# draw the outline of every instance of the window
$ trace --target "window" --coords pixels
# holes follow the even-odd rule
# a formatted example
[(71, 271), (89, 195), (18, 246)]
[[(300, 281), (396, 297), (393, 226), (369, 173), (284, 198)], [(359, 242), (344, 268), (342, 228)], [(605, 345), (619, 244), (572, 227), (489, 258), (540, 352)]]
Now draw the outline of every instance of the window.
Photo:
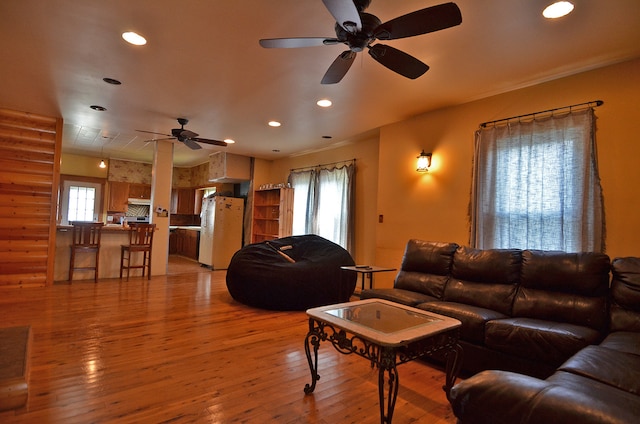
[(477, 132), (471, 207), (471, 245), (480, 248), (511, 248), (573, 251), (604, 251), (604, 230), (602, 196), (596, 161), (593, 109), (588, 110), (524, 122), (510, 123), (499, 127), (483, 128)]
[(102, 184), (97, 182), (81, 181), (64, 180), (62, 184), (61, 203), (61, 224), (66, 225), (74, 221), (98, 221), (100, 202), (102, 190)]
[(288, 178), (294, 190), (293, 226), (292, 235), (315, 234), (334, 242), (353, 253), (353, 192), (355, 163), (344, 166), (292, 172)]
[(95, 199), (96, 189), (92, 187), (75, 186), (73, 185), (69, 187), (69, 198), (67, 214), (67, 222), (80, 221), (93, 221), (93, 219), (95, 208)]

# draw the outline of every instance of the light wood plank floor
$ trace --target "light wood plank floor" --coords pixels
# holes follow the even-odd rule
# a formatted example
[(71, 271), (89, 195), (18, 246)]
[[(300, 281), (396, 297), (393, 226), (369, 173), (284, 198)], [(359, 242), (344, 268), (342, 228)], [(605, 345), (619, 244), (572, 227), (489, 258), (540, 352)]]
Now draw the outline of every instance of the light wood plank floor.
[[(190, 261), (171, 261), (169, 275), (148, 280), (133, 276), (128, 283), (117, 280), (83, 281), (37, 289), (0, 289), (1, 326), (31, 325), (33, 333), (29, 398), (26, 408), (0, 413), (1, 423), (322, 423), (380, 423), (377, 393), (377, 371), (372, 369), (367, 361), (354, 355), (344, 356), (327, 344), (320, 345), (319, 379), (313, 395), (305, 396), (302, 389), (311, 379), (304, 351), (304, 339), (308, 326), (305, 312), (278, 312), (255, 309), (236, 303), (227, 292), (224, 271), (209, 271)], [(399, 366), (400, 388), (393, 423), (456, 423), (442, 388), (444, 377), (443, 372), (418, 361)]]

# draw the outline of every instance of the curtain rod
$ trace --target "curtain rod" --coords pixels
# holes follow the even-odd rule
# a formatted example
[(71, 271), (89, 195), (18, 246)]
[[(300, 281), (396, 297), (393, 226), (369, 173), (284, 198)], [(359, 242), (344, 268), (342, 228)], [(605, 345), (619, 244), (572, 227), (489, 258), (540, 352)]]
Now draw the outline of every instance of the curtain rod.
[(593, 104), (593, 107), (599, 107), (605, 102), (601, 100), (596, 100), (594, 101), (587, 102), (566, 106), (532, 113), (515, 116), (507, 118), (500, 119), (492, 121), (488, 121), (480, 124), (480, 127), (484, 128), (488, 125), (495, 124), (500, 122), (509, 121), (515, 119), (519, 119), (525, 117), (531, 117), (535, 118), (536, 115), (541, 114), (548, 113), (552, 113), (559, 110), (568, 109), (570, 113), (573, 108), (583, 106), (589, 106)]
[(356, 159), (357, 158), (352, 158), (354, 159), (351, 159), (340, 161), (330, 163), (314, 165), (304, 167), (296, 168), (291, 168), (290, 171), (291, 172), (309, 169), (312, 169), (324, 167), (332, 165), (336, 165), (342, 163), (353, 162), (355, 165)]

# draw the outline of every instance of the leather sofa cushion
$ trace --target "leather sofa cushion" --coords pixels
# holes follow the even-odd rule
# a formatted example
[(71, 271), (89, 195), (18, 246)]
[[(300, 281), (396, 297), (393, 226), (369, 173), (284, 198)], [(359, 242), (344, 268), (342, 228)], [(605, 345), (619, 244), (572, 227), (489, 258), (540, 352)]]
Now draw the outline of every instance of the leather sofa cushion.
[(616, 351), (599, 346), (589, 346), (581, 350), (566, 361), (558, 370), (568, 372), (588, 378), (636, 395), (640, 395), (640, 358), (636, 355), (628, 353)]
[(459, 383), (452, 388), (450, 396), (452, 408), (459, 422), (479, 424), (537, 424), (542, 423), (619, 424), (636, 422), (640, 412), (640, 398), (595, 381), (572, 375), (563, 376), (554, 374), (545, 381), (524, 375), (503, 371), (490, 370), (481, 372)]
[(516, 284), (519, 278), (521, 261), (521, 250), (493, 249), (484, 250), (461, 246), (456, 251), (454, 257), (451, 277), (445, 288), (444, 301), (458, 302), (489, 309), (493, 309), (506, 315), (511, 315), (512, 302), (516, 292)]
[(551, 251), (527, 250), (522, 252), (522, 270), (521, 283), (513, 305), (513, 316), (535, 318), (546, 320), (570, 323), (589, 327), (604, 333), (608, 323), (607, 295), (608, 291), (610, 263), (607, 254), (589, 252), (571, 253)]
[(559, 365), (582, 348), (599, 341), (600, 335), (597, 331), (586, 327), (565, 323), (556, 322), (527, 318), (505, 318), (487, 322), (485, 329), (485, 347), (521, 357), (540, 361), (555, 366)]
[(494, 284), (504, 284), (511, 285), (515, 284), (519, 281), (522, 258), (522, 251), (515, 249), (477, 249), (465, 246), (461, 246), (456, 249), (453, 262), (452, 275), (455, 279)]
[(442, 298), (444, 292), (444, 288), (448, 280), (448, 276), (444, 276), (411, 271), (401, 270), (397, 276), (394, 284), (394, 288), (401, 289), (407, 291), (411, 291), (425, 295), (431, 296), (438, 299)]
[(450, 273), (453, 256), (459, 245), (453, 243), (433, 242), (411, 239), (407, 243), (401, 265), (401, 269), (405, 271), (416, 272), (439, 275), (447, 275)]
[(379, 289), (371, 289), (362, 291), (360, 295), (361, 299), (379, 298), (399, 303), (410, 306), (415, 306), (421, 303), (436, 300), (436, 298), (417, 292), (407, 290), (392, 288), (381, 288)]
[(468, 281), (456, 280), (452, 279), (448, 283), (445, 290), (444, 300), (452, 302), (456, 302), (493, 310), (497, 311), (504, 315), (511, 315), (512, 303), (517, 289), (516, 285), (491, 284)]
[(520, 287), (515, 297), (513, 308), (513, 317), (526, 317), (551, 321), (564, 322), (592, 328), (603, 334), (607, 326), (608, 312), (606, 296), (594, 297), (583, 296), (578, 294), (540, 290)]
[(606, 254), (591, 252), (570, 253), (554, 251), (526, 250), (522, 254), (522, 264), (521, 285), (526, 288), (557, 292), (573, 293), (585, 296), (603, 296), (607, 294), (609, 283), (610, 259)]
[(633, 331), (640, 332), (640, 258), (635, 257), (613, 259), (612, 266), (611, 296), (612, 298), (610, 331)]
[(599, 346), (622, 352), (630, 353), (640, 356), (640, 333), (634, 332), (627, 332), (619, 331), (609, 334), (599, 345)]
[(502, 318), (506, 318), (508, 316), (492, 310), (454, 302), (436, 301), (418, 304), (417, 308), (457, 319), (462, 323), (460, 333), (460, 338), (465, 341), (481, 345), (483, 344), (485, 336), (485, 324), (489, 321)]
[(628, 309), (622, 308), (613, 302), (610, 306), (610, 314), (609, 331), (615, 332), (622, 331), (629, 331), (640, 332), (640, 313)]
[(442, 298), (445, 286), (451, 271), (451, 267), (454, 253), (459, 245), (452, 243), (432, 242), (412, 239), (407, 243), (402, 261), (401, 268), (394, 283), (394, 287), (400, 289), (414, 291), (438, 298)]

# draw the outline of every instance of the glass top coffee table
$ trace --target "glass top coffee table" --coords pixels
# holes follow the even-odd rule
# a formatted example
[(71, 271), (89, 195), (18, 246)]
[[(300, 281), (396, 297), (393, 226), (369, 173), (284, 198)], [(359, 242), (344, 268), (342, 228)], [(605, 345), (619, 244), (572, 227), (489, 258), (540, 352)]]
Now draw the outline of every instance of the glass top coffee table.
[[(314, 308), (306, 311), (309, 318), (309, 330), (305, 339), (305, 350), (311, 373), (312, 382), (306, 385), (304, 390), (306, 394), (312, 393), (320, 376), (318, 372), (318, 351), (321, 342), (328, 341), (342, 354), (355, 354), (371, 361), (371, 365), (377, 367), (379, 371), (378, 387), (380, 407), (381, 423), (391, 423), (399, 385), (396, 366), (427, 355), (446, 358), (446, 380), (443, 388), (447, 396), (457, 377), (462, 360), (462, 350), (458, 342), (461, 323), (455, 319), (381, 299), (368, 299)], [(385, 403), (385, 375), (388, 385), (387, 399)]]

